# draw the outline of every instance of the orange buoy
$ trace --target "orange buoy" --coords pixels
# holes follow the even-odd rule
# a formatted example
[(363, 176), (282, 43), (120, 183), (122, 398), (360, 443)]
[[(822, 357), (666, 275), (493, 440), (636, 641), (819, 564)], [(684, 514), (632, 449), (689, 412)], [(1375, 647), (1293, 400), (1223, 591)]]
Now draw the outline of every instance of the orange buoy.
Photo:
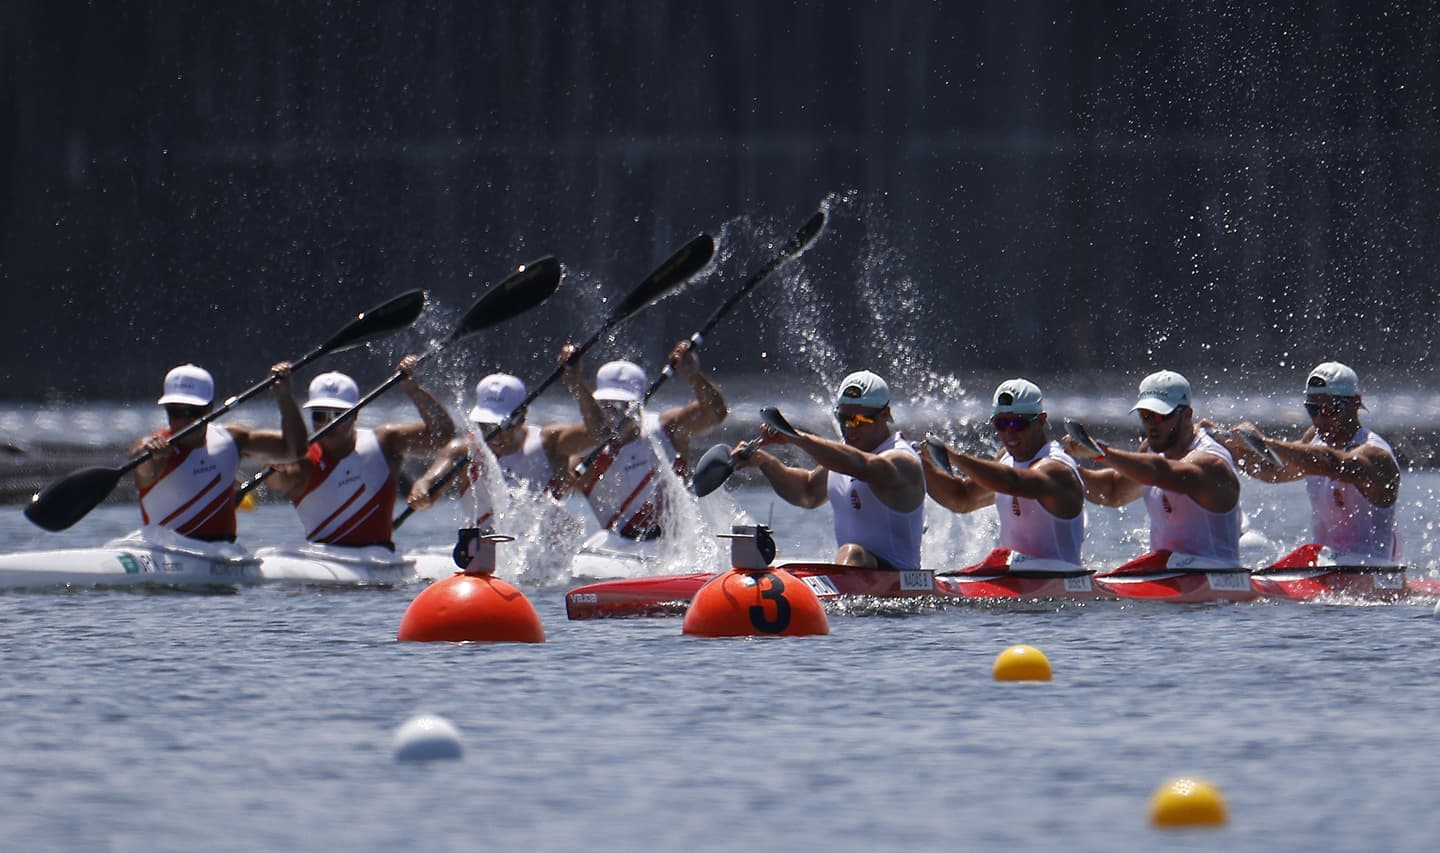
[(399, 641), (436, 642), (459, 642), (463, 641), (540, 643), (545, 641), (544, 631), (537, 613), (526, 597), (512, 585), (493, 576), (495, 542), (508, 541), (513, 537), (484, 534), (473, 528), (460, 531), (460, 542), (454, 551), (457, 565), (464, 561), (465, 570), (428, 586), (412, 601), (402, 619), (397, 635)]
[(720, 536), (732, 540), (732, 568), (710, 579), (694, 596), (685, 614), (682, 630), (684, 634), (711, 637), (757, 636), (803, 636), (828, 634), (828, 620), (818, 598), (809, 586), (782, 569), (768, 567), (777, 550), (767, 526), (733, 526), (732, 532)]

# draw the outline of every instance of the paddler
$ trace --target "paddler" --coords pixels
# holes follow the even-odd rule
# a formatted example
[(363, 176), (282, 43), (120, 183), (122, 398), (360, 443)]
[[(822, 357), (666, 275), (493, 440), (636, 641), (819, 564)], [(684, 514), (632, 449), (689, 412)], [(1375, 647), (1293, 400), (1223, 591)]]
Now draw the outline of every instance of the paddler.
[(166, 375), (158, 404), (164, 408), (169, 426), (136, 441), (132, 453), (149, 452), (150, 457), (134, 469), (143, 521), (200, 541), (235, 541), (237, 526), (234, 494), (239, 460), (243, 456), (269, 462), (295, 459), (304, 452), (304, 420), (292, 396), (289, 363), (278, 364), (270, 369), (278, 380), (270, 385), (286, 428), (281, 431), (255, 429), (233, 422), (223, 425), (212, 422), (172, 442), (170, 438), (210, 412), (214, 405), (214, 383), (210, 372), (193, 364), (178, 365)]
[(1198, 557), (1215, 566), (1239, 567), (1239, 540), (1242, 522), (1239, 500), (1240, 487), (1234, 459), (1227, 448), (1195, 423), (1189, 381), (1177, 372), (1163, 370), (1147, 376), (1139, 385), (1139, 396), (1131, 411), (1139, 415), (1144, 438), (1137, 452), (1101, 445), (1100, 456), (1066, 436), (1063, 447), (1074, 457), (1093, 459), (1101, 469), (1079, 469), (1088, 501), (1116, 508), (1144, 497), (1150, 521), (1150, 549)]
[[(431, 508), (442, 492), (429, 493), (435, 482), (458, 463), (466, 465), (463, 476), (455, 478), (462, 494), (470, 495), (464, 526), (482, 528), (493, 527), (496, 502), (489, 489), (488, 467), (493, 459), (510, 494), (542, 500), (548, 491), (563, 494), (562, 480), (569, 468), (571, 457), (592, 448), (597, 441), (585, 424), (538, 426), (528, 423), (527, 390), (521, 378), (505, 373), (493, 373), (478, 380), (475, 403), (467, 415), (473, 430), (449, 442), (428, 471), (414, 483), (407, 502), (416, 510)], [(568, 351), (561, 353), (561, 377), (576, 399), (588, 399), (589, 393), (578, 368), (565, 359)], [(482, 441), (490, 452), (481, 451)], [(484, 437), (493, 433), (493, 437), (486, 443)]]
[[(919, 455), (893, 426), (890, 391), (884, 379), (869, 370), (846, 375), (837, 388), (834, 411), (843, 439), (839, 441), (800, 431), (795, 439), (764, 425), (758, 440), (740, 443), (730, 455), (737, 468), (757, 467), (777, 494), (791, 504), (815, 509), (828, 500), (833, 510), (837, 564), (871, 568), (918, 569), (920, 564), (924, 501), (926, 492), (925, 476)], [(791, 445), (809, 455), (818, 464), (812, 469), (789, 466), (770, 453), (751, 448), (768, 445)]]
[[(454, 424), (442, 403), (416, 380), (413, 373), (421, 361), (417, 355), (406, 355), (395, 368), (403, 377), (401, 384), (421, 417), (418, 421), (389, 424), (363, 429), (355, 426), (356, 413), (346, 414), (340, 426), (330, 431), (297, 460), (275, 466), (275, 474), (268, 480), (270, 489), (294, 502), (309, 542), (356, 547), (377, 545), (392, 549), (393, 513), (400, 467), (408, 454), (438, 450), (454, 437)], [(359, 387), (351, 377), (338, 371), (319, 374), (311, 381), (305, 409), (309, 412), (313, 428), (318, 431), (359, 402)]]
[[(1357, 373), (1347, 365), (1334, 361), (1318, 364), (1307, 377), (1304, 393), (1304, 407), (1312, 423), (1297, 442), (1266, 437), (1251, 423), (1241, 423), (1234, 432), (1211, 424), (1247, 474), (1266, 482), (1279, 483), (1305, 479), (1312, 512), (1312, 530), (1315, 542), (1342, 554), (1393, 561), (1400, 557), (1394, 510), (1399, 494), (1402, 471), (1388, 441), (1361, 424), (1359, 412), (1364, 406)], [(1266, 461), (1237, 434), (1252, 431), (1283, 463), (1278, 467)]]
[[(662, 463), (683, 479), (689, 476), (688, 461), (692, 438), (716, 428), (728, 414), (728, 405), (719, 388), (700, 368), (698, 357), (689, 340), (681, 341), (673, 348), (668, 360), (676, 375), (689, 385), (695, 398), (684, 405), (653, 413), (642, 408), (648, 384), (644, 370), (629, 360), (608, 361), (597, 370), (595, 387), (576, 394), (586, 424), (594, 436), (614, 436), (573, 486), (583, 494), (601, 526), (625, 538), (644, 541), (662, 537), (669, 479), (661, 474)], [(568, 346), (561, 357), (575, 352)]]
[(991, 424), (1003, 448), (997, 458), (989, 459), (947, 449), (948, 462), (964, 476), (955, 476), (935, 467), (929, 457), (922, 454), (928, 494), (943, 506), (960, 514), (995, 505), (999, 521), (999, 546), (1022, 558), (1056, 561), (1079, 567), (1085, 528), (1085, 491), (1076, 461), (1059, 442), (1046, 437), (1047, 416), (1042, 389), (1024, 378), (1002, 381), (993, 394)]

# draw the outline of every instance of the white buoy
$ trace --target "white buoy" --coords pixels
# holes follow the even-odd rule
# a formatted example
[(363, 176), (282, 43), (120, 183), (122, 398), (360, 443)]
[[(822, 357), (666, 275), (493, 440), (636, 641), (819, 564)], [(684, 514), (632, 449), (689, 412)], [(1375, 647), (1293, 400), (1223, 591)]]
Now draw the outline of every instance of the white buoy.
[(432, 714), (419, 714), (409, 719), (396, 730), (392, 744), (395, 759), (401, 761), (417, 761), (450, 760), (462, 758), (463, 751), (458, 730), (445, 718)]

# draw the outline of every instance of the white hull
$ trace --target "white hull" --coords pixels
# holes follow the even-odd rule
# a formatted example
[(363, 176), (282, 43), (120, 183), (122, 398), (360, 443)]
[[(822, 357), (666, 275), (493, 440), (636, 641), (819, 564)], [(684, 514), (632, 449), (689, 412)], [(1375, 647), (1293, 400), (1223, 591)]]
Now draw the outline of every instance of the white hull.
[(262, 579), (267, 582), (313, 583), (323, 584), (392, 586), (407, 583), (416, 579), (415, 560), (380, 546), (350, 547), (304, 543), (299, 545), (261, 548), (254, 553), (261, 560), (260, 569)]
[(165, 531), (145, 530), (95, 548), (66, 549), (0, 555), (0, 589), (32, 589), (86, 586), (122, 587), (147, 585), (193, 587), (229, 586), (259, 583), (263, 579), (258, 558), (234, 543), (199, 543), (186, 540)]
[(598, 580), (637, 577), (653, 574), (657, 571), (663, 556), (663, 540), (638, 541), (624, 538), (609, 530), (600, 530), (589, 537), (573, 559), (570, 572), (573, 577)]

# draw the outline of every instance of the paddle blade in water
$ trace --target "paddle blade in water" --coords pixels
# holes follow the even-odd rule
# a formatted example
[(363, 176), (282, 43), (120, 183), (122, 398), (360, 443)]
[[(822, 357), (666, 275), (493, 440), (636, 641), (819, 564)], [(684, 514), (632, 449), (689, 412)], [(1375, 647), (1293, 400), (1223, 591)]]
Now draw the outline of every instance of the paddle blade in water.
[(423, 310), (425, 302), (425, 291), (416, 289), (402, 294), (382, 304), (362, 313), (318, 348), (315, 355), (339, 352), (360, 346), (376, 339), (408, 327), (415, 321)]
[(89, 467), (72, 473), (48, 485), (34, 496), (24, 510), (25, 516), (34, 524), (51, 532), (67, 529), (81, 519), (109, 495), (124, 472), (117, 468)]
[(521, 266), (517, 271), (495, 286), (472, 306), (449, 336), (452, 341), (508, 320), (537, 306), (555, 292), (561, 280), (562, 271), (560, 262), (553, 256), (548, 256)]
[(697, 496), (704, 497), (717, 489), (727, 480), (734, 470), (730, 457), (732, 450), (730, 446), (722, 443), (712, 447), (702, 455), (695, 468), (692, 480), (692, 488)]

